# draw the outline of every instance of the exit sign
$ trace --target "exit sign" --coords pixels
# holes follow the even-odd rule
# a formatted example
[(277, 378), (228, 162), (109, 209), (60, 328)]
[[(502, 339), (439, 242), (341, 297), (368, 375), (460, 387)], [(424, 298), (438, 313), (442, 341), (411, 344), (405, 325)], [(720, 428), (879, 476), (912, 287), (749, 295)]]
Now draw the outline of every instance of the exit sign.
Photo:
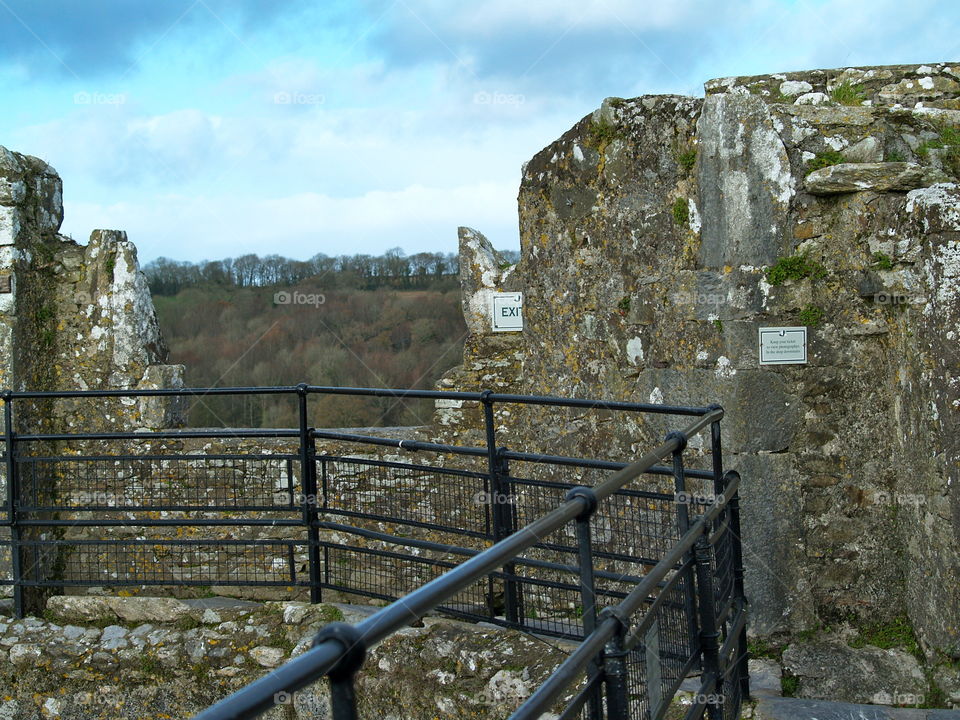
[(518, 332), (523, 330), (522, 303), (523, 297), (522, 293), (494, 293), (491, 298), (491, 306), (492, 328), (493, 332)]

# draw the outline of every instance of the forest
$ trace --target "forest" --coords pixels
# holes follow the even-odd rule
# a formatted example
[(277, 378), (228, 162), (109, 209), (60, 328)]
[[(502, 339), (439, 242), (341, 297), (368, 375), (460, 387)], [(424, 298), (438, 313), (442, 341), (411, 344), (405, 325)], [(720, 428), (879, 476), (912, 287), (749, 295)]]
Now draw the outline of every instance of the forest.
[[(456, 256), (430, 252), (407, 256), (397, 248), (378, 256), (359, 255), (332, 257), (318, 255), (306, 261), (248, 255), (224, 260), (192, 263), (160, 258), (144, 266), (172, 362), (186, 365), (186, 384), (195, 387), (268, 386), (307, 382), (314, 385), (432, 389), (445, 371), (461, 362), (466, 330), (462, 315)], [(431, 420), (432, 402), (341, 396), (313, 397), (310, 412), (316, 427), (365, 427), (427, 424)], [(281, 396), (242, 397), (206, 396), (193, 403), (188, 420), (193, 427), (295, 427), (297, 420), (295, 401)], [(515, 261), (517, 253), (505, 252), (506, 258)]]

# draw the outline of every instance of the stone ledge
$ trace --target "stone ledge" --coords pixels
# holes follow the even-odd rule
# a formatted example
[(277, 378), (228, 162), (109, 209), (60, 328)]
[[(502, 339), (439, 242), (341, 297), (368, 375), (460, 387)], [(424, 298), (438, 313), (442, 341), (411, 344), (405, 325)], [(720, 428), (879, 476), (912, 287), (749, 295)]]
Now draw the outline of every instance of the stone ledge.
[(887, 192), (904, 192), (948, 181), (948, 176), (936, 169), (909, 162), (881, 162), (877, 163), (842, 163), (813, 171), (806, 178), (804, 183), (808, 193), (822, 196), (866, 191)]

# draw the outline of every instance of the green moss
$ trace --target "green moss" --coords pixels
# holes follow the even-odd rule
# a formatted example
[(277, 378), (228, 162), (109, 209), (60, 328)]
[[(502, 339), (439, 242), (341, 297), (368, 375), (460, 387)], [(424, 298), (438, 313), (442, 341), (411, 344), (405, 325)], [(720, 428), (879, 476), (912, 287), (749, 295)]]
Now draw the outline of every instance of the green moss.
[(806, 278), (820, 279), (826, 275), (826, 269), (820, 264), (815, 261), (810, 260), (806, 252), (795, 255), (781, 258), (771, 267), (767, 271), (767, 280), (772, 286), (780, 285), (789, 280), (800, 280)]
[(830, 93), (830, 97), (833, 101), (842, 105), (853, 106), (859, 106), (867, 98), (864, 89), (861, 85), (853, 84), (845, 81), (834, 88)]
[(807, 174), (816, 170), (842, 163), (845, 160), (839, 151), (833, 150), (828, 150), (816, 154), (814, 158), (807, 163)]
[(344, 621), (344, 616), (341, 610), (336, 607), (328, 605), (321, 606), (320, 617), (324, 622), (340, 622)]
[(782, 647), (769, 643), (766, 639), (760, 638), (755, 638), (748, 641), (748, 651), (751, 658), (767, 658), (779, 661), (782, 654)]
[(679, 166), (687, 173), (691, 171), (695, 165), (697, 156), (697, 152), (696, 148), (688, 148), (678, 153), (676, 159)]
[(891, 270), (893, 267), (893, 261), (891, 257), (882, 252), (878, 251), (873, 254), (873, 263), (879, 270)]
[(718, 332), (722, 333), (724, 329), (723, 321), (719, 319), (715, 319), (713, 322), (714, 327), (715, 327)]
[(939, 123), (934, 126), (937, 135), (935, 139), (924, 141), (917, 149), (917, 154), (920, 158), (925, 160), (929, 158), (930, 150), (934, 149), (943, 150), (944, 169), (951, 173), (956, 177), (960, 178), (960, 125), (952, 125), (944, 123)]
[(858, 627), (858, 637), (848, 643), (851, 647), (859, 648), (869, 644), (882, 649), (901, 648), (923, 660), (923, 656), (910, 621), (904, 615), (888, 622), (868, 624)]
[(689, 220), (689, 203), (687, 199), (683, 197), (680, 197), (675, 200), (672, 206), (672, 212), (674, 220), (678, 225), (686, 225)]
[(173, 624), (176, 629), (182, 631), (188, 631), (199, 627), (203, 624), (199, 620), (191, 615), (187, 615), (180, 618)]
[(167, 670), (157, 658), (149, 655), (142, 655), (140, 659), (140, 671), (148, 675), (155, 676), (161, 676), (167, 674)]
[(791, 675), (784, 674), (781, 678), (781, 689), (783, 697), (795, 697), (797, 692), (799, 689), (799, 678)]
[(807, 304), (798, 314), (798, 320), (801, 325), (813, 327), (819, 324), (822, 320), (824, 316), (824, 312), (822, 308), (812, 304)]
[(885, 162), (903, 162), (907, 161), (907, 159), (902, 152), (895, 150), (891, 150), (885, 154)]
[(616, 127), (605, 119), (598, 121), (591, 121), (588, 131), (588, 137), (592, 144), (599, 148), (603, 148), (618, 136), (618, 131)]
[(947, 709), (948, 695), (928, 677), (928, 687), (926, 692), (923, 697), (924, 702), (916, 706), (917, 708), (932, 709)]
[(618, 301), (617, 306), (619, 312), (623, 315), (630, 311), (631, 303), (631, 299), (629, 295), (625, 295)]

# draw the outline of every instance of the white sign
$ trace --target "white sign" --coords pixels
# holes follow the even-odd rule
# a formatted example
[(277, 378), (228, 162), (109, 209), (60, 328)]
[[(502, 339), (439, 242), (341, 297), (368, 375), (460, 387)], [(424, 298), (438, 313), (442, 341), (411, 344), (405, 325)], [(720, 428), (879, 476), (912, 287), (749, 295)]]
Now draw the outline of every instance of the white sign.
[(523, 297), (521, 292), (514, 293), (496, 293), (492, 295), (491, 304), (492, 330), (496, 332), (517, 332), (523, 330), (522, 304)]
[(759, 332), (759, 361), (760, 365), (783, 364), (807, 364), (807, 327), (760, 327)]

